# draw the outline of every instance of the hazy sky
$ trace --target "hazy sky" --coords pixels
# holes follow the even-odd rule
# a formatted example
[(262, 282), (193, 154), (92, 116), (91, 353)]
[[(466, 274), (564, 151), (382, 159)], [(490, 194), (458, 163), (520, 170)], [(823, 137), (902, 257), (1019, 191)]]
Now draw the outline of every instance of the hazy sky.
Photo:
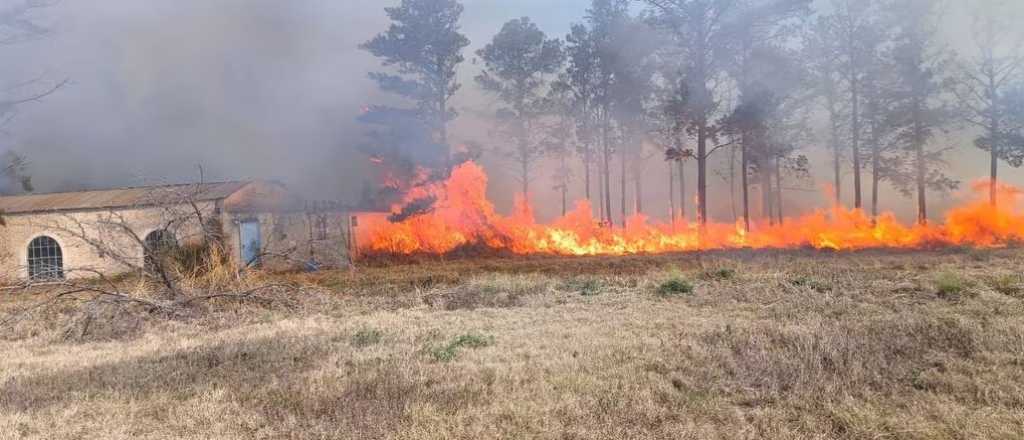
[[(356, 47), (387, 26), (383, 8), (398, 1), (348, 0), (63, 0), (39, 19), (54, 30), (52, 37), (16, 47), (0, 48), (0, 84), (10, 84), (40, 76), (51, 83), (68, 77), (72, 83), (43, 102), (26, 105), (0, 136), (0, 148), (13, 148), (29, 154), (38, 187), (44, 190), (189, 180), (198, 176), (197, 166), (202, 163), (208, 179), (275, 178), (320, 196), (354, 197), (360, 191), (367, 162), (350, 152), (363, 128), (353, 121), (363, 104), (381, 101), (365, 72), (378, 68), (376, 60)], [(456, 128), (456, 141), (470, 138), (486, 141), (485, 131), (473, 116), (489, 110), (470, 79), (481, 67), (473, 64), (473, 52), (488, 41), (506, 20), (524, 15), (532, 18), (550, 35), (563, 37), (571, 22), (580, 21), (590, 0), (464, 0), (463, 30), (473, 40), (462, 72), (464, 87), (456, 103), (465, 117)], [(967, 0), (950, 0), (951, 9), (945, 27), (953, 44), (963, 43), (966, 11), (979, 3)], [(486, 161), (496, 179), (507, 179), (493, 157)], [(975, 173), (972, 164), (962, 177), (983, 175), (986, 169), (980, 164)], [(549, 188), (549, 177), (542, 176), (534, 188)], [(656, 184), (648, 198), (657, 200), (661, 187)], [(498, 190), (495, 195), (506, 202), (512, 195)], [(955, 164), (972, 163), (969, 157), (956, 157)], [(661, 171), (657, 159), (651, 166)], [(0, 0), (1, 6), (14, 0)]]
[[(365, 72), (376, 67), (376, 61), (356, 47), (387, 26), (383, 8), (391, 2), (332, 0), (64, 0), (40, 19), (55, 31), (51, 38), (0, 51), (2, 81), (9, 83), (42, 75), (50, 81), (71, 78), (71, 84), (45, 101), (24, 106), (0, 142), (30, 154), (40, 189), (137, 183), (141, 179), (157, 181), (187, 179), (197, 175), (196, 164), (203, 164), (210, 179), (268, 177), (284, 179), (300, 187), (337, 192), (323, 183), (350, 188), (362, 182), (352, 176), (361, 166), (344, 157), (362, 129), (352, 122), (362, 105), (377, 99)], [(508, 19), (529, 14), (544, 28), (560, 35), (584, 13), (585, 1), (493, 0), (468, 0), (463, 27), (476, 46), (486, 40)], [(467, 64), (467, 82), (475, 68)]]

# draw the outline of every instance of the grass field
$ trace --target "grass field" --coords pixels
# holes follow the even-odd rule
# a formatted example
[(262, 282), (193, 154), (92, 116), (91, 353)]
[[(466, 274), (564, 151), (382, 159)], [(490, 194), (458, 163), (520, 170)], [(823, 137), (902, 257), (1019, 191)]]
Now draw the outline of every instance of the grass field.
[[(314, 274), (266, 276), (301, 286), (288, 305), (212, 304), (178, 320), (103, 312), (84, 332), (74, 327), (74, 304), (41, 310), (0, 330), (0, 438), (73, 439), (332, 439), (336, 438), (457, 439), (504, 438), (581, 439), (1024, 439), (1024, 250), (895, 252), (743, 252), (615, 258), (533, 258), (438, 262)], [(6, 313), (32, 303), (40, 293), (6, 293), (0, 296), (0, 309)]]

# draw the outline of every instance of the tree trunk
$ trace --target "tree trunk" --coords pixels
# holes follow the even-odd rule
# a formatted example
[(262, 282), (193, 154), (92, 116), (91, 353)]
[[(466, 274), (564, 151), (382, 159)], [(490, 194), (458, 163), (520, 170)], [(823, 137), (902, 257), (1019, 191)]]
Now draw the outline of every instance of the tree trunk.
[(698, 188), (697, 201), (698, 205), (697, 210), (698, 223), (703, 228), (708, 222), (707, 209), (707, 122), (702, 119), (698, 128), (698, 149), (697, 154), (698, 176)]
[(669, 187), (670, 197), (669, 199), (670, 215), (669, 218), (673, 226), (676, 221), (677, 215), (675, 203), (675, 172), (673, 164), (670, 160), (668, 163), (669, 177)]
[(834, 98), (830, 95), (828, 99), (829, 112), (831, 125), (831, 147), (833, 156), (834, 178), (834, 207), (837, 208), (841, 205), (842, 184), (841, 167), (841, 151), (839, 139), (839, 115)]
[(920, 104), (917, 104), (914, 111), (914, 123), (913, 132), (915, 147), (916, 171), (916, 180), (918, 200), (918, 222), (923, 225), (928, 223), (928, 218), (926, 192), (926, 170), (924, 154), (924, 144), (923, 125), (922, 127)]
[(781, 162), (781, 158), (777, 156), (775, 158), (775, 169), (774, 171), (776, 180), (775, 185), (776, 202), (775, 206), (777, 217), (777, 221), (780, 226), (784, 223), (783, 206), (783, 190), (782, 185)]
[(523, 109), (523, 105), (520, 101), (516, 106), (519, 117), (518, 125), (517, 129), (518, 133), (518, 139), (519, 159), (521, 168), (520, 172), (523, 202), (529, 204), (530, 199), (529, 188), (529, 179), (531, 156), (528, 136), (529, 128), (529, 124), (525, 119)]
[(677, 163), (679, 174), (680, 205), (680, 219), (685, 221), (687, 217), (687, 199), (688, 197), (686, 189), (685, 170), (685, 161), (679, 160)]
[(738, 220), (738, 214), (736, 204), (736, 185), (735, 181), (736, 173), (736, 154), (737, 148), (735, 145), (730, 148), (729, 171), (730, 201), (730, 206), (732, 214), (732, 218), (734, 223)]
[(640, 176), (634, 176), (634, 214), (640, 215), (644, 213), (643, 198), (643, 182)]
[(444, 149), (444, 165), (446, 173), (451, 171), (453, 165), (451, 159), (451, 149), (448, 143), (447, 122), (447, 98), (445, 90), (447, 90), (447, 82), (438, 90), (441, 90), (438, 103), (439, 107), (439, 134), (440, 142)]
[(529, 164), (528, 160), (522, 159), (520, 165), (521, 165), (522, 193), (523, 201), (529, 204)]
[(698, 100), (701, 104), (697, 130), (697, 150), (696, 154), (697, 166), (697, 204), (696, 211), (697, 221), (700, 228), (700, 237), (704, 235), (708, 220), (707, 209), (707, 146), (709, 133), (708, 120), (713, 99), (712, 93), (708, 88), (708, 78), (712, 60), (707, 58), (710, 53), (708, 49), (709, 43), (705, 21), (710, 17), (702, 16), (698, 17), (696, 41), (696, 68), (694, 82), (698, 88)]
[(599, 221), (604, 222), (606, 216), (605, 212), (604, 187), (604, 175), (601, 157), (603, 157), (603, 148), (601, 153), (595, 162), (595, 166), (597, 173), (598, 198), (597, 200)]
[(995, 114), (995, 110), (992, 110), (992, 114), (990, 124), (990, 196), (990, 202), (992, 206), (997, 206), (998, 202), (997, 186), (998, 182), (998, 166), (999, 150), (1000, 146), (998, 141), (1000, 128), (998, 118)]
[(603, 161), (605, 209), (604, 209), (606, 217), (604, 220), (609, 225), (613, 224), (612, 219), (612, 212), (611, 183), (610, 167), (611, 153), (610, 137), (609, 130), (606, 123), (603, 131), (604, 143)]
[(621, 145), (619, 149), (620, 151), (620, 213), (622, 225), (625, 226), (627, 215), (627, 190), (626, 192), (627, 184), (627, 154), (625, 145)]
[(567, 152), (563, 150), (562, 154), (560, 154), (560, 160), (561, 200), (562, 207), (561, 212), (563, 218), (567, 212), (568, 196), (568, 186), (569, 182), (568, 173)]
[(870, 125), (871, 135), (871, 164), (872, 168), (871, 199), (871, 217), (873, 225), (877, 221), (879, 202), (879, 187), (881, 179), (880, 171), (881, 159), (879, 122), (876, 118), (879, 110), (877, 105), (872, 105), (869, 111), (872, 113)]
[(771, 174), (769, 161), (763, 158), (760, 160), (759, 175), (761, 188), (762, 204), (762, 218), (768, 220), (770, 224), (774, 224), (773, 194)]
[(1000, 128), (998, 111), (997, 107), (999, 99), (997, 81), (994, 70), (989, 70), (988, 75), (988, 87), (987, 94), (990, 100), (990, 105), (988, 109), (990, 135), (990, 204), (995, 207), (998, 203), (997, 185), (998, 183), (998, 163), (1000, 148), (1000, 143), (999, 138)]
[(857, 210), (862, 208), (861, 160), (860, 153), (860, 131), (861, 121), (859, 112), (860, 100), (858, 81), (855, 76), (851, 83), (851, 111), (852, 117), (851, 132), (852, 143), (851, 147), (854, 172), (854, 195), (855, 201), (854, 205)]
[(567, 189), (563, 187), (562, 191), (561, 192), (561, 200), (562, 204), (561, 215), (564, 218), (567, 213), (567, 206), (568, 200)]
[(586, 199), (591, 202), (593, 201), (591, 191), (591, 168), (593, 160), (592, 157), (592, 146), (587, 145), (584, 151), (584, 174), (585, 196)]
[(872, 188), (871, 217), (873, 223), (877, 221), (879, 202), (879, 186), (881, 178), (879, 169), (880, 165), (880, 152), (877, 143), (872, 144)]
[(742, 202), (742, 208), (745, 232), (750, 232), (750, 219), (749, 180), (748, 175), (749, 169), (748, 138), (745, 132), (741, 140), (741, 180)]

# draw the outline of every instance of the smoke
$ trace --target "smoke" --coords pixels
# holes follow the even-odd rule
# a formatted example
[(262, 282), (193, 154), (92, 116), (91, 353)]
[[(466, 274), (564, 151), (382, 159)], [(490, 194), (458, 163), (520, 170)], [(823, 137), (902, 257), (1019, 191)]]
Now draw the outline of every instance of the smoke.
[[(17, 117), (3, 127), (0, 150), (12, 149), (27, 155), (34, 185), (41, 191), (195, 180), (201, 171), (207, 180), (258, 178), (278, 179), (315, 197), (357, 201), (371, 167), (357, 148), (367, 127), (356, 120), (367, 104), (395, 104), (394, 99), (379, 93), (365, 74), (380, 69), (377, 60), (357, 47), (387, 26), (383, 8), (399, 1), (261, 0), (62, 0), (41, 16), (54, 33), (45, 39), (0, 48), (0, 84), (12, 84), (39, 76), (52, 83), (69, 77), (69, 85), (43, 101), (19, 107)], [(564, 37), (571, 23), (581, 21), (589, 0), (464, 0), (463, 30), (472, 41), (459, 77), (463, 87), (454, 103), (462, 115), (452, 126), (454, 144), (475, 142), (492, 150), (501, 144), (489, 136), (492, 99), (482, 95), (471, 79), (481, 70), (472, 53), (487, 43), (507, 20), (529, 15), (550, 37)], [(985, 174), (984, 160), (971, 144), (972, 134), (948, 133), (942, 140), (958, 149), (950, 158), (954, 175), (966, 180)], [(648, 211), (660, 217), (667, 213), (667, 165), (653, 158), (645, 171)], [(942, 33), (955, 49), (969, 50), (970, 17), (967, 2), (952, 1)], [(512, 205), (513, 174), (498, 156), (486, 151), (482, 160), (493, 181), (490, 196), (505, 208)], [(538, 214), (548, 218), (558, 207), (549, 177), (555, 167), (548, 162), (534, 173)], [(729, 187), (714, 175), (709, 190), (716, 205), (729, 206)], [(825, 163), (824, 143), (807, 146), (813, 164)], [(577, 169), (570, 198), (582, 197), (582, 170)], [(883, 207), (909, 205), (896, 196), (886, 196)], [(724, 169), (728, 152), (715, 159), (714, 169)], [(1019, 180), (1019, 170), (1006, 170), (1009, 181)], [(822, 198), (793, 193), (819, 205)], [(828, 0), (814, 4), (819, 11), (827, 10)], [(716, 217), (727, 218), (727, 210), (717, 209)]]
[[(398, 1), (368, 2), (309, 0), (190, 0), (147, 2), (132, 0), (64, 0), (36, 16), (54, 31), (46, 39), (0, 48), (0, 79), (6, 84), (40, 76), (50, 82), (70, 77), (72, 83), (44, 101), (21, 106), (0, 144), (26, 154), (39, 191), (46, 191), (198, 179), (200, 165), (207, 180), (255, 178), (278, 179), (316, 196), (356, 200), (366, 176), (365, 158), (355, 151), (367, 127), (355, 121), (364, 105), (389, 102), (392, 98), (380, 95), (365, 75), (380, 68), (376, 60), (357, 46), (387, 26), (383, 8)], [(463, 26), (475, 44), (466, 51), (467, 57), (507, 19), (522, 15), (542, 16), (547, 6), (534, 0), (513, 8), (496, 1), (468, 1)], [(572, 1), (555, 7), (561, 13), (582, 14), (586, 1)], [(470, 79), (476, 67), (466, 62), (463, 94), (475, 94)], [(548, 16), (545, 23), (561, 22), (564, 29), (575, 16)], [(477, 103), (467, 96), (461, 110), (471, 118)], [(467, 132), (483, 133), (475, 121), (463, 125)]]
[(360, 167), (348, 159), (360, 128), (355, 121), (361, 104), (377, 98), (365, 74), (376, 62), (356, 47), (383, 25), (383, 10), (356, 6), (351, 2), (247, 0), (144, 2), (129, 0), (66, 0), (46, 11), (54, 33), (49, 38), (3, 49), (4, 66), (17, 65), (4, 78), (71, 78), (71, 84), (42, 102), (21, 106), (4, 142), (27, 155), (41, 191), (197, 179), (201, 165), (206, 179), (270, 178), (283, 180), (301, 189), (322, 192), (324, 197), (344, 197)]

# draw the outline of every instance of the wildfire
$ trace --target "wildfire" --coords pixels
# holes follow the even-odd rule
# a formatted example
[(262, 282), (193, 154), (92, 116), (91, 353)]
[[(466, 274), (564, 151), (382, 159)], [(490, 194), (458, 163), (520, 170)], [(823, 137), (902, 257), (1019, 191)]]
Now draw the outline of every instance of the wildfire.
[[(741, 223), (711, 223), (702, 227), (684, 220), (671, 224), (653, 222), (641, 214), (627, 220), (625, 227), (602, 227), (594, 217), (588, 200), (578, 201), (574, 210), (550, 224), (537, 224), (531, 206), (520, 197), (511, 216), (500, 215), (486, 197), (487, 175), (481, 167), (471, 162), (456, 167), (447, 181), (430, 183), (413, 189), (405, 197), (404, 203), (427, 198), (435, 200), (432, 209), (397, 222), (389, 222), (385, 215), (361, 220), (359, 241), (362, 252), (372, 254), (445, 254), (466, 246), (478, 246), (520, 254), (597, 255), (616, 255), (720, 249), (810, 247), (820, 249), (849, 250), (872, 248), (911, 248), (948, 245), (966, 245), (980, 247), (997, 247), (1024, 240), (1024, 213), (1017, 212), (1016, 203), (1021, 191), (1006, 184), (999, 187), (1000, 203), (994, 207), (985, 199), (963, 205), (949, 211), (943, 224), (905, 226), (891, 213), (882, 214), (874, 221), (861, 210), (835, 208), (786, 219), (783, 225), (756, 224), (748, 233)], [(974, 191), (987, 193), (987, 183), (975, 185)], [(399, 212), (402, 205), (395, 205), (395, 212)]]

